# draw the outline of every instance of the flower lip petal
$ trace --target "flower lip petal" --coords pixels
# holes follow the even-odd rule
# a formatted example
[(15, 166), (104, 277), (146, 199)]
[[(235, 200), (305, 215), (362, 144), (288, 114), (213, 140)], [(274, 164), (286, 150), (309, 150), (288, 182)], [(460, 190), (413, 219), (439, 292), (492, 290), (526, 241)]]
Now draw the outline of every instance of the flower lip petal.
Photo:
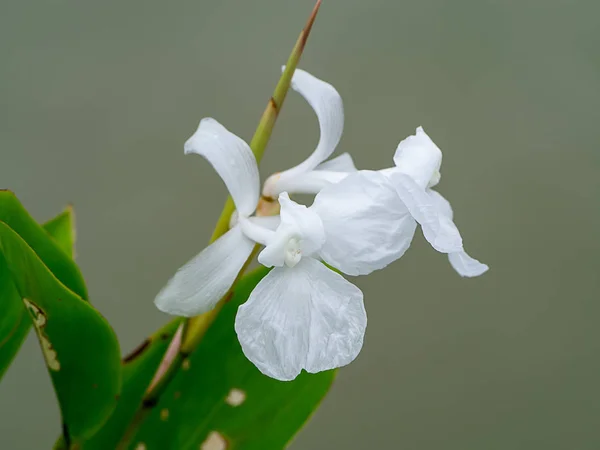
[(170, 314), (189, 317), (211, 310), (216, 304), (229, 290), (254, 247), (254, 242), (244, 236), (240, 227), (236, 226), (206, 248), (178, 270), (156, 297), (155, 304), (162, 311)]
[(341, 97), (335, 88), (330, 84), (315, 77), (307, 72), (296, 68), (292, 80), (292, 89), (301, 94), (314, 110), (319, 121), (320, 133), (319, 143), (313, 153), (303, 162), (293, 168), (281, 173), (281, 177), (291, 177), (298, 174), (312, 171), (332, 154), (341, 139), (344, 123), (344, 116), (343, 103)]
[(441, 214), (446, 216), (452, 220), (453, 218), (453, 211), (450, 202), (438, 192), (432, 189), (428, 189), (427, 192), (434, 205)]
[(249, 216), (254, 212), (258, 203), (260, 184), (258, 168), (254, 155), (246, 142), (228, 130), (213, 118), (206, 118), (201, 120), (197, 130), (184, 145), (185, 154), (195, 153), (206, 158), (226, 184), (227, 188), (233, 199), (237, 209), (242, 216)]
[(275, 268), (259, 282), (246, 303), (239, 307), (235, 322), (235, 329), (244, 354), (265, 375), (283, 381), (294, 380), (303, 369), (314, 373), (347, 365), (356, 358), (362, 347), (367, 321), (362, 292), (355, 286), (313, 258), (303, 258), (295, 268)]
[[(489, 270), (489, 267), (476, 259), (471, 257), (463, 250), (451, 253), (448, 254), (449, 262), (459, 275), (466, 277), (474, 277), (482, 275)], [(453, 211), (450, 204), (447, 199), (442, 196), (439, 192), (429, 189), (427, 192), (440, 213), (451, 219), (453, 218)]]
[(448, 254), (449, 262), (458, 274), (464, 277), (476, 277), (481, 275), (488, 271), (489, 269), (488, 265), (484, 264), (468, 255), (465, 251), (461, 251)]
[(462, 250), (462, 239), (458, 230), (451, 218), (443, 214), (438, 208), (435, 202), (421, 186), (419, 186), (410, 176), (395, 170), (389, 173), (388, 177), (394, 186), (398, 194), (414, 218), (421, 226), (424, 235), (428, 242), (438, 251), (444, 253), (450, 253)]

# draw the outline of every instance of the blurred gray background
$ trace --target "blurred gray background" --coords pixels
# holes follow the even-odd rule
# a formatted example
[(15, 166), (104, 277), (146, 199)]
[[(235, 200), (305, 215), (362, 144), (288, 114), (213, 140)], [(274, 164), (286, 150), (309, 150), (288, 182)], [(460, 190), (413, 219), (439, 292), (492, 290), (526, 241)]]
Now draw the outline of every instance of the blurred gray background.
[[(421, 124), (445, 153), (440, 191), (451, 200), (468, 252), (491, 266), (491, 272), (478, 279), (461, 279), (418, 233), (412, 249), (390, 268), (355, 280), (364, 291), (369, 320), (365, 346), (357, 361), (341, 371), (333, 389), (310, 424), (295, 440), (291, 449), (407, 449), (414, 450), (600, 449), (600, 351), (598, 257), (600, 249), (600, 55), (600, 3), (592, 0), (325, 0), (300, 66), (335, 85), (345, 100), (346, 126), (340, 149), (351, 152), (360, 168), (390, 167), (396, 144)], [(205, 245), (227, 193), (219, 178), (201, 158), (183, 157), (183, 145), (202, 117), (212, 116), (249, 141), (296, 37), (313, 5), (313, 0), (188, 0), (180, 1), (3, 0), (0, 6), (0, 185), (14, 190), (38, 221), (49, 219), (71, 201), (76, 207), (78, 231), (77, 254), (94, 302), (115, 328), (127, 352), (166, 320), (151, 301), (173, 271)], [(35, 340), (32, 334), (0, 386), (0, 449), (13, 450), (49, 449), (60, 428), (53, 393)], [(289, 95), (261, 169), (263, 176), (301, 161), (315, 147), (319, 132), (313, 112), (297, 94)]]

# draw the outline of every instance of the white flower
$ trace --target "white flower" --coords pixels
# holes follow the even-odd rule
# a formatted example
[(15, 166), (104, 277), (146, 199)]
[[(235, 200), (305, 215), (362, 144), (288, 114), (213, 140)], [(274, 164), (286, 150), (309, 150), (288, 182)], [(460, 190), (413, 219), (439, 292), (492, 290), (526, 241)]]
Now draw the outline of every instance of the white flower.
[(317, 193), (326, 185), (340, 181), (349, 173), (357, 170), (349, 154), (345, 153), (328, 161), (324, 162), (334, 151), (340, 140), (343, 131), (344, 121), (343, 103), (340, 95), (333, 86), (297, 68), (292, 79), (291, 88), (301, 94), (312, 107), (317, 115), (320, 129), (320, 138), (317, 146), (313, 153), (304, 161), (293, 168), (274, 174), (265, 181), (263, 188), (263, 195), (268, 198), (276, 198), (281, 192), (306, 193)]
[[(244, 235), (239, 225), (235, 226), (182, 267), (177, 272), (155, 298), (155, 303), (160, 310), (171, 314), (183, 316), (193, 316), (210, 310), (230, 289), (238, 274), (253, 250), (255, 243)], [(185, 154), (198, 154), (206, 158), (224, 181), (235, 203), (239, 217), (246, 218), (253, 214), (258, 204), (260, 183), (256, 160), (248, 145), (241, 139), (226, 129), (214, 119), (206, 118), (201, 121), (197, 130), (184, 146)]]
[(362, 292), (356, 287), (318, 261), (318, 255), (325, 242), (325, 231), (320, 217), (310, 209), (291, 201), (285, 192), (278, 197), (281, 207), (281, 222), (275, 231), (269, 230), (247, 220), (241, 220), (242, 229), (248, 236), (266, 246), (257, 259), (265, 266), (274, 268), (254, 289), (247, 302), (240, 306), (236, 317), (235, 328), (244, 353), (264, 374), (282, 381), (292, 380), (304, 369), (312, 373), (344, 366), (356, 358), (362, 347), (367, 321)]
[(259, 263), (273, 268), (256, 287), (245, 304), (240, 307), (236, 319), (235, 328), (244, 353), (265, 375), (281, 380), (292, 380), (304, 369), (313, 373), (349, 364), (360, 353), (367, 322), (362, 291), (318, 260), (325, 243), (326, 230), (317, 212), (291, 201), (285, 192), (278, 196), (281, 208), (280, 218), (252, 216), (258, 203), (260, 185), (256, 161), (248, 145), (213, 119), (202, 119), (196, 133), (185, 143), (185, 151), (202, 155), (210, 162), (224, 181), (238, 209), (231, 222), (231, 229), (179, 270), (158, 295), (155, 301), (159, 309), (172, 314), (190, 316), (210, 310), (228, 292), (256, 243), (266, 246), (258, 256)]
[(399, 144), (394, 157), (396, 167), (375, 172), (369, 171), (339, 173), (334, 176), (343, 180), (336, 182), (332, 176), (329, 184), (318, 192), (313, 206), (321, 218), (328, 232), (326, 243), (321, 253), (324, 260), (346, 273), (354, 275), (365, 274), (383, 267), (402, 256), (410, 244), (418, 222), (421, 226), (425, 237), (437, 251), (448, 254), (451, 265), (461, 276), (470, 277), (481, 275), (488, 270), (488, 266), (472, 258), (464, 251), (461, 236), (453, 221), (452, 209), (447, 201), (438, 193), (430, 188), (439, 182), (442, 153), (422, 128), (418, 128), (415, 135), (407, 138)]
[(421, 226), (424, 236), (437, 251), (449, 254), (449, 260), (452, 266), (461, 276), (468, 277), (478, 276), (489, 270), (488, 266), (469, 256), (464, 250), (461, 236), (453, 221), (453, 214), (449, 202), (437, 192), (429, 188), (436, 185), (440, 179), (440, 168), (442, 160), (442, 154), (440, 150), (420, 126), (414, 135), (407, 138), (400, 143), (394, 156), (395, 168), (383, 171), (394, 186), (402, 201), (413, 217)]

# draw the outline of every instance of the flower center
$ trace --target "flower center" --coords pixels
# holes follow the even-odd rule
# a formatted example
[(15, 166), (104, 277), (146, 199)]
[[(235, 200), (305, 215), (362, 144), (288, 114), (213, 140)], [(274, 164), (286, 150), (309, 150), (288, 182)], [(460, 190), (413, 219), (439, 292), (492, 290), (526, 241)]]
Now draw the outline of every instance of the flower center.
[(285, 255), (284, 260), (285, 265), (291, 268), (295, 266), (301, 260), (302, 256), (302, 247), (301, 249), (302, 240), (297, 237), (293, 237), (289, 239), (284, 248)]

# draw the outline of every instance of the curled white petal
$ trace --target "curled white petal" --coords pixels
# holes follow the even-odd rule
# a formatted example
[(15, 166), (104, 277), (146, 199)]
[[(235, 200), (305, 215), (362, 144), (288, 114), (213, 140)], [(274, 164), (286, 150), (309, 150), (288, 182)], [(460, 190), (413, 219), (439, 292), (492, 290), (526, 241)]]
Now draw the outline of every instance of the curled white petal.
[(394, 158), (394, 162), (400, 172), (409, 176), (422, 188), (436, 184), (439, 180), (439, 172), (442, 160), (442, 155), (441, 151), (425, 132), (422, 127), (418, 127), (414, 135), (408, 137), (399, 143)]
[(410, 177), (404, 173), (393, 171), (388, 177), (394, 186), (397, 193), (414, 218), (421, 226), (424, 236), (437, 251), (444, 253), (450, 253), (462, 250), (462, 239), (459, 232), (451, 218), (441, 213), (437, 206), (427, 192)]
[(156, 297), (155, 304), (162, 311), (170, 314), (189, 317), (211, 310), (222, 297), (228, 292), (239, 272), (250, 255), (255, 243), (244, 236), (239, 226), (236, 226), (209, 246), (178, 270)]
[(346, 152), (336, 157), (322, 163), (315, 168), (315, 170), (320, 171), (324, 171), (343, 172), (350, 173), (355, 172), (358, 170), (355, 165), (353, 160), (350, 154)]
[(409, 211), (387, 178), (378, 172), (361, 171), (350, 175), (341, 182), (324, 188), (316, 197), (312, 207), (322, 220), (326, 235), (326, 239), (320, 252), (322, 259), (332, 266), (349, 275), (364, 275), (384, 267), (402, 256), (410, 245), (416, 229), (416, 223)]
[(250, 218), (240, 217), (239, 220), (239, 226), (246, 237), (258, 244), (263, 245), (268, 245), (273, 239), (275, 232), (270, 228), (266, 226), (260, 224), (253, 220), (250, 220)]
[(461, 251), (448, 254), (449, 262), (458, 274), (464, 277), (476, 277), (481, 275), (489, 270), (488, 266), (473, 258), (464, 251)]
[[(448, 254), (449, 262), (459, 275), (466, 277), (474, 277), (479, 276), (488, 271), (489, 267), (476, 259), (471, 257), (463, 250)], [(440, 213), (446, 216), (451, 220), (453, 219), (453, 211), (449, 202), (439, 192), (432, 190), (428, 190), (427, 192), (433, 203), (437, 208)]]
[(318, 251), (325, 241), (325, 233), (322, 222), (319, 216), (312, 210), (291, 200), (286, 192), (279, 195), (279, 202), (281, 206), (280, 217), (280, 224), (276, 231), (273, 239), (267, 243), (266, 248), (258, 255), (258, 261), (262, 264), (268, 267), (276, 266), (280, 267), (285, 263), (286, 247), (291, 244), (298, 246), (299, 256), (304, 257), (309, 256)]
[(288, 177), (285, 173), (272, 175), (265, 182), (263, 188), (263, 195), (270, 198), (276, 198), (279, 193), (286, 192), (297, 194), (315, 194), (319, 192), (328, 185), (337, 183), (344, 179), (350, 172), (324, 170), (317, 169), (306, 173), (301, 173), (292, 177)]
[(314, 373), (347, 365), (356, 358), (362, 347), (367, 321), (362, 292), (355, 286), (313, 258), (305, 258), (294, 268), (275, 268), (259, 282), (246, 303), (239, 307), (235, 322), (235, 329), (244, 354), (263, 374), (282, 381), (294, 380), (303, 369)]
[(188, 140), (183, 147), (186, 154), (193, 153), (198, 154), (206, 158), (226, 184), (227, 188), (233, 199), (239, 213), (245, 216), (251, 215), (256, 208), (258, 202), (260, 185), (259, 176), (256, 160), (249, 146), (240, 138), (229, 131), (217, 121), (211, 118), (201, 119), (198, 129)]
[(261, 226), (270, 230), (275, 231), (281, 223), (280, 216), (279, 215), (275, 216), (253, 216), (249, 218), (251, 222), (259, 226)]
[(312, 171), (332, 154), (340, 140), (343, 131), (344, 119), (343, 105), (341, 97), (333, 86), (300, 69), (296, 69), (293, 76), (291, 88), (302, 95), (315, 111), (319, 122), (320, 132), (320, 138), (317, 146), (313, 153), (304, 161), (295, 167), (280, 173), (274, 178), (267, 180), (263, 194), (272, 197), (287, 189), (278, 186), (279, 182), (285, 182), (301, 174), (305, 174)]

